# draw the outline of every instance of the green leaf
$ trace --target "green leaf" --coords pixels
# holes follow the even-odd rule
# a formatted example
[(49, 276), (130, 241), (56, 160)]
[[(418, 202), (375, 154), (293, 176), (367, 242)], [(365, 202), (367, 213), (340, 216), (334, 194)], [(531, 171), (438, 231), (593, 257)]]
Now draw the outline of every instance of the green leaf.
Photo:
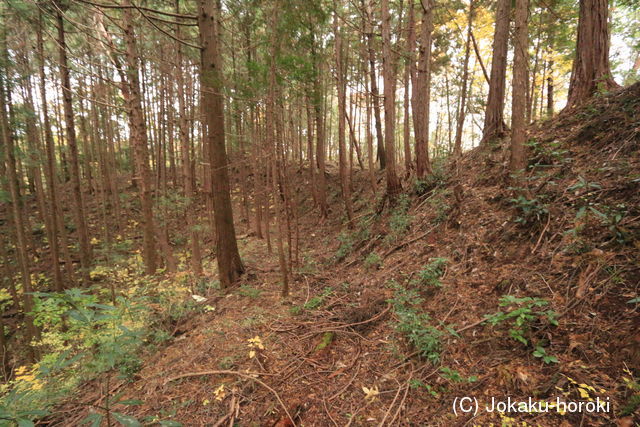
[(82, 420), (81, 419), (80, 424), (90, 424), (90, 427), (100, 427), (101, 423), (102, 420), (104, 416), (100, 413), (95, 413), (95, 412), (90, 414)]
[(32, 427), (36, 425), (30, 420), (26, 419), (25, 419), (18, 419), (16, 420), (18, 427)]
[(171, 420), (162, 420), (164, 421), (159, 421), (159, 423), (161, 426), (172, 427), (182, 427), (182, 424), (179, 422)]
[(112, 412), (113, 417), (119, 422), (123, 425), (127, 427), (141, 427), (142, 425), (136, 418), (123, 414), (116, 412)]

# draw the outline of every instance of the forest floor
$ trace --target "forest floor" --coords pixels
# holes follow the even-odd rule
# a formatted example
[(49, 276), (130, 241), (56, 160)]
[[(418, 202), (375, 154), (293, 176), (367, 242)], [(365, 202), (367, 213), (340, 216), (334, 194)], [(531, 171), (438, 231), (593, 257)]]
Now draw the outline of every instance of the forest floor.
[[(131, 381), (112, 379), (109, 393), (142, 400), (142, 405), (118, 407), (119, 411), (137, 417), (171, 418), (185, 425), (447, 425), (633, 425), (640, 422), (640, 308), (638, 287), (640, 275), (640, 90), (639, 84), (597, 99), (572, 114), (565, 114), (531, 129), (530, 167), (519, 188), (511, 188), (505, 168), (507, 142), (472, 150), (461, 159), (458, 177), (444, 164), (434, 178), (415, 189), (411, 184), (396, 206), (376, 212), (381, 200), (373, 199), (366, 173), (354, 172), (355, 229), (345, 228), (337, 176), (329, 174), (332, 212), (328, 221), (320, 222), (310, 200), (304, 203), (300, 220), (300, 264), (292, 274), (291, 297), (281, 300), (277, 256), (268, 254), (265, 241), (250, 233), (247, 224), (238, 224), (240, 252), (249, 270), (236, 287), (225, 293), (212, 289), (204, 303), (210, 308), (175, 325), (171, 340), (158, 352), (146, 356), (142, 368)], [(612, 403), (609, 413), (532, 412), (516, 414), (484, 411), (493, 398), (505, 400), (507, 396), (517, 400), (576, 401), (600, 398)], [(53, 424), (75, 425), (104, 400), (100, 379), (84, 385), (49, 421)], [(453, 413), (454, 398), (477, 397), (481, 407), (477, 413)], [(306, 192), (307, 172), (298, 171), (298, 187)], [(378, 176), (378, 194), (384, 190), (384, 180)]]

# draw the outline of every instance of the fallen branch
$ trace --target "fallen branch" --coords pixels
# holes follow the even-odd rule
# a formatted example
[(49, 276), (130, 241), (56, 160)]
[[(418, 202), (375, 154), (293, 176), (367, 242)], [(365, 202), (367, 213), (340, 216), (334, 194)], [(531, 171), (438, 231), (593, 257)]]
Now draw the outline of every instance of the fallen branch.
[(481, 324), (482, 323), (486, 321), (486, 318), (483, 318), (471, 324), (465, 326), (455, 331), (457, 332), (455, 333), (459, 333), (466, 330)]
[(382, 259), (384, 259), (396, 251), (405, 247), (425, 237), (438, 227), (436, 226), (435, 226), (426, 231), (427, 232), (422, 233), (416, 237), (402, 243), (389, 250), (382, 255)]

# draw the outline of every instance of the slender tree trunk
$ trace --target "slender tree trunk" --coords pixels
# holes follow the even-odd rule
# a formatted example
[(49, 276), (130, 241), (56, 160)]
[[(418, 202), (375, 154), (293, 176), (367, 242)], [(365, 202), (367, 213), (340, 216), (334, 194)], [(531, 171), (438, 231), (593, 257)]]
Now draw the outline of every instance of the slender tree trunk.
[(373, 11), (373, 0), (362, 0), (368, 1), (367, 6), (365, 32), (367, 40), (367, 46), (369, 61), (369, 67), (371, 91), (371, 102), (373, 106), (375, 121), (375, 127), (377, 139), (377, 156), (380, 163), (380, 170), (385, 170), (386, 162), (384, 137), (382, 130), (382, 124), (380, 104), (380, 97), (377, 83), (376, 70), (376, 59), (375, 50), (373, 45), (374, 27), (372, 24), (374, 18)]
[(391, 34), (389, 6), (389, 0), (382, 0), (381, 4), (383, 63), (384, 95), (385, 119), (385, 148), (386, 164), (387, 194), (390, 200), (394, 202), (401, 190), (401, 185), (396, 172), (395, 149), (395, 107), (396, 72), (395, 59), (391, 42)]
[[(139, 71), (139, 65), (136, 38), (133, 25), (132, 9), (128, 8), (124, 10), (125, 24), (126, 64), (126, 81), (122, 82), (122, 87), (127, 86), (128, 93), (125, 97), (128, 101), (130, 131), (134, 153), (135, 167), (137, 174), (137, 185), (141, 201), (143, 233), (143, 256), (147, 274), (154, 274), (157, 268), (156, 237), (155, 226), (153, 214), (153, 203), (149, 162), (149, 145), (146, 125), (142, 108), (142, 98), (140, 90)], [(124, 4), (130, 4), (127, 0)]]
[(339, 161), (339, 170), (342, 193), (345, 205), (345, 210), (349, 228), (353, 228), (353, 212), (351, 202), (351, 197), (349, 179), (347, 168), (345, 132), (347, 114), (346, 105), (346, 85), (344, 73), (342, 37), (341, 30), (338, 24), (338, 15), (335, 11), (334, 20), (335, 52), (337, 89), (338, 95), (338, 139)]
[(516, 95), (512, 96), (512, 122), (511, 153), (509, 166), (512, 173), (523, 170), (526, 165), (525, 151), (526, 129), (525, 114), (526, 116), (526, 97), (517, 95), (525, 93), (528, 83), (528, 30), (527, 26), (528, 22), (528, 8), (529, 0), (516, 0), (515, 17), (514, 55), (513, 78), (513, 88), (512, 92)]
[(506, 79), (507, 57), (509, 34), (510, 12), (511, 0), (497, 0), (495, 32), (494, 34), (492, 62), (488, 97), (484, 123), (482, 143), (488, 142), (504, 135), (506, 128), (504, 121), (504, 106)]
[(459, 157), (462, 152), (462, 137), (466, 112), (467, 87), (469, 78), (468, 75), (468, 66), (470, 54), (470, 50), (472, 27), (474, 12), (474, 1), (471, 0), (469, 5), (468, 28), (463, 66), (462, 83), (460, 99), (460, 108), (458, 114), (457, 128), (456, 130), (454, 150), (454, 156)]
[(67, 50), (65, 37), (64, 22), (62, 14), (58, 9), (56, 16), (58, 36), (59, 62), (63, 96), (63, 102), (67, 143), (69, 150), (71, 166), (71, 171), (72, 193), (74, 200), (73, 205), (79, 240), (80, 256), (80, 261), (83, 281), (87, 284), (89, 281), (89, 272), (91, 261), (91, 247), (89, 243), (88, 232), (85, 217), (85, 213), (84, 202), (81, 189), (79, 165), (79, 159), (75, 127), (69, 69), (67, 61)]
[(547, 74), (548, 72), (547, 83), (547, 117), (550, 118), (554, 115), (554, 90), (553, 69), (554, 62), (551, 60), (549, 61), (548, 69)]
[(198, 0), (198, 24), (200, 32), (201, 58), (201, 71), (200, 78), (201, 89), (204, 94), (202, 98), (202, 123), (207, 138), (206, 142), (210, 148), (209, 153), (211, 164), (211, 178), (212, 182), (214, 215), (216, 230), (216, 254), (221, 288), (228, 288), (244, 271), (244, 267), (240, 258), (237, 245), (230, 194), (230, 189), (225, 141), (224, 124), (224, 101), (222, 91), (222, 72), (220, 68), (219, 35), (217, 17), (217, 13), (220, 9), (219, 1)]
[(431, 78), (431, 64), (432, 22), (432, 4), (431, 0), (424, 0), (420, 2), (421, 6), (421, 27), (417, 75), (415, 79), (416, 85), (414, 89), (413, 100), (415, 132), (416, 170), (418, 179), (422, 179), (426, 174), (431, 172), (431, 168), (428, 149), (429, 136)]
[[(410, 96), (412, 81), (415, 83), (414, 73), (415, 59), (414, 53), (416, 44), (415, 39), (415, 23), (414, 2), (410, 1), (408, 5), (407, 39), (406, 56), (404, 72), (404, 88), (403, 111), (404, 115), (403, 126), (403, 140), (404, 152), (405, 174), (408, 177), (413, 167), (411, 156), (410, 139), (410, 125), (411, 121), (410, 116)], [(416, 90), (414, 85), (413, 90)]]
[[(202, 276), (202, 257), (200, 245), (200, 237), (196, 227), (197, 219), (197, 214), (195, 210), (195, 203), (196, 189), (194, 173), (190, 151), (190, 146), (184, 85), (182, 48), (181, 43), (176, 42), (177, 62), (176, 67), (178, 106), (179, 111), (178, 124), (182, 162), (183, 182), (186, 201), (185, 211), (186, 221), (190, 238), (191, 256), (191, 265), (193, 272), (196, 276)], [(175, 35), (178, 40), (181, 36), (180, 25), (176, 25)], [(175, 10), (178, 15), (180, 13), (179, 0), (175, 0)]]
[(315, 34), (312, 33), (311, 58), (314, 69), (313, 94), (313, 101), (316, 125), (316, 157), (318, 170), (317, 179), (318, 188), (317, 192), (321, 218), (328, 218), (327, 190), (326, 178), (325, 173), (326, 169), (325, 160), (325, 132), (323, 110), (323, 100), (321, 78), (321, 63), (316, 51), (316, 45)]
[[(7, 95), (5, 91), (5, 78), (0, 78), (0, 123), (1, 127), (8, 186), (11, 199), (11, 210), (16, 239), (15, 244), (22, 283), (23, 297), (23, 309), (25, 325), (25, 341), (31, 361), (35, 362), (38, 353), (30, 344), (38, 335), (31, 313), (33, 309), (33, 303), (30, 265), (27, 244), (27, 240), (23, 215), (22, 202), (19, 185), (19, 179), (16, 169), (15, 147), (8, 117), (8, 109)], [(3, 68), (2, 73), (3, 77), (8, 75)]]

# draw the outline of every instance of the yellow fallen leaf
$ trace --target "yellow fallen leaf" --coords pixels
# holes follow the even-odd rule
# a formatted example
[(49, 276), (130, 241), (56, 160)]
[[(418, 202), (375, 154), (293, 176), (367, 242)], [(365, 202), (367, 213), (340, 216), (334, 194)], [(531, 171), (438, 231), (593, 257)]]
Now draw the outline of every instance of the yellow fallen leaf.
[(265, 348), (259, 336), (255, 336), (254, 338), (251, 338), (247, 341), (249, 342), (249, 346), (253, 348), (257, 348), (261, 350), (265, 350), (263, 349)]
[(586, 399), (588, 399), (590, 397), (588, 391), (584, 389), (579, 387), (578, 390), (581, 398)]
[(225, 391), (225, 387), (224, 384), (221, 384), (214, 392), (214, 396), (217, 401), (220, 401), (224, 399), (226, 395)]
[(365, 400), (369, 401), (370, 402), (376, 399), (376, 398), (379, 394), (379, 392), (377, 386), (375, 386), (371, 388), (365, 387), (363, 385), (362, 389), (365, 394)]

